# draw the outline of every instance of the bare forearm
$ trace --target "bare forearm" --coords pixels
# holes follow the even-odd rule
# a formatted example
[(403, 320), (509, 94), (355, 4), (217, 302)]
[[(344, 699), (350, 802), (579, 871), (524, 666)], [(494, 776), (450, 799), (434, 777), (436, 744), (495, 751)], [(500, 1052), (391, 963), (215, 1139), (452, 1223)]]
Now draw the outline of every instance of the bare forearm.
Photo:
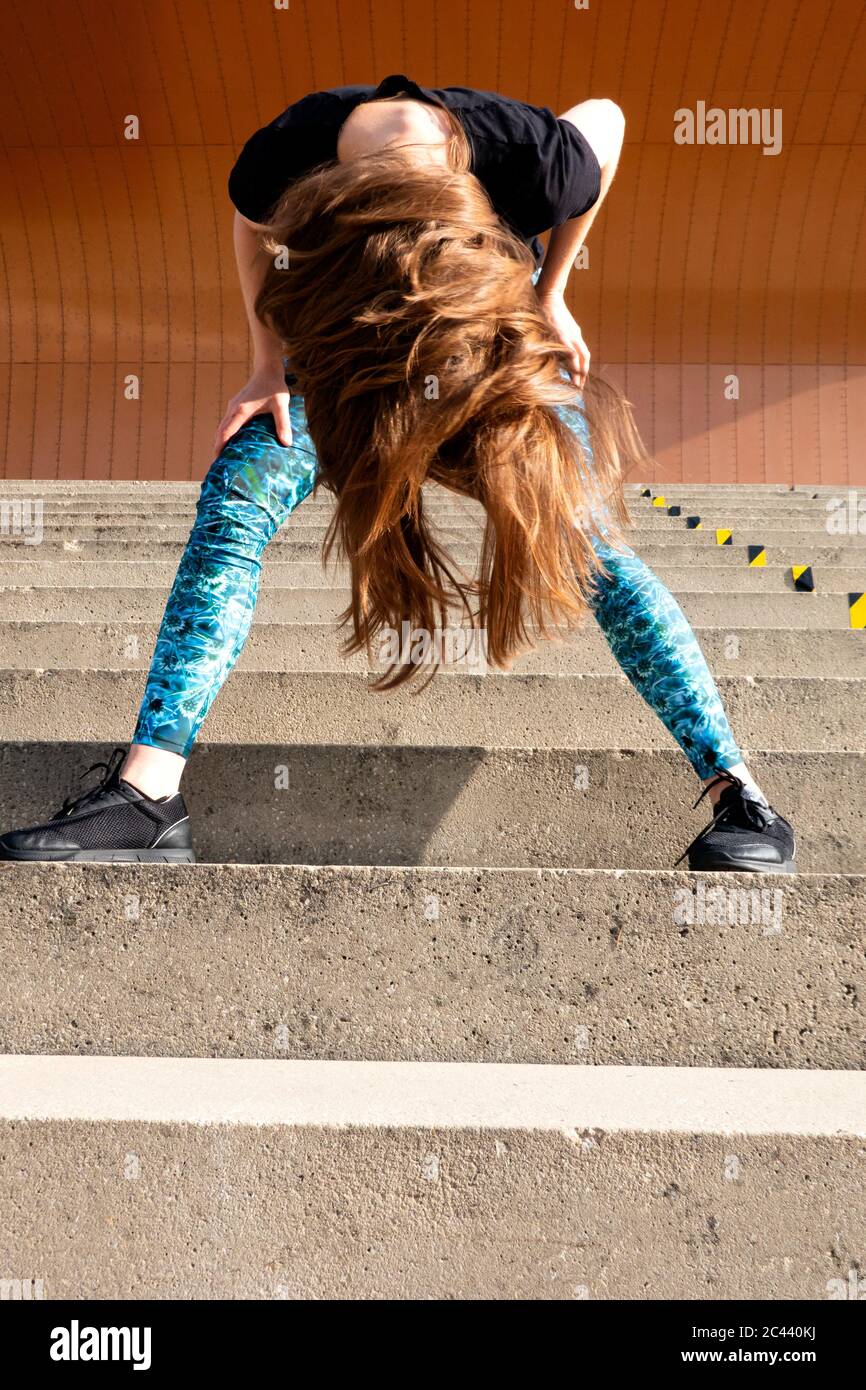
[(599, 199), (587, 212), (552, 229), (541, 275), (537, 287), (540, 295), (563, 293), (572, 267), (612, 183), (621, 152), (624, 134), (624, 116), (614, 102), (603, 99), (584, 102), (570, 109), (560, 119), (570, 121), (582, 132), (598, 158), (601, 174)]
[(255, 368), (280, 362), (282, 358), (282, 345), (279, 339), (256, 315), (254, 305), (269, 265), (269, 257), (261, 248), (258, 231), (236, 211), (234, 219), (234, 247), (239, 279), (253, 345), (253, 356)]
[(538, 282), (538, 290), (542, 293), (564, 292), (571, 269), (594, 221), (612, 180), (616, 165), (601, 165), (601, 189), (599, 199), (587, 212), (552, 229), (549, 238), (541, 275)]

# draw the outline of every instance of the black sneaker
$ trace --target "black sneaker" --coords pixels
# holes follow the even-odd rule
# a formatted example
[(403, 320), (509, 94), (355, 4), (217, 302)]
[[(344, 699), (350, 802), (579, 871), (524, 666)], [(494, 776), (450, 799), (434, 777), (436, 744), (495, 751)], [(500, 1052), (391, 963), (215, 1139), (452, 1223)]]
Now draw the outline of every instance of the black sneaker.
[(188, 812), (181, 794), (153, 801), (119, 777), (119, 768), (125, 757), (125, 749), (116, 748), (107, 763), (95, 763), (87, 772), (104, 768), (104, 776), (98, 784), (77, 797), (67, 799), (55, 817), (43, 825), (8, 832), (0, 838), (0, 861), (52, 861), (194, 863)]
[(715, 783), (722, 779), (730, 783), (719, 799), (712, 821), (694, 840), (676, 862), (680, 863), (688, 854), (689, 870), (722, 872), (796, 873), (794, 832), (789, 823), (768, 805), (747, 795), (743, 782), (728, 772), (721, 772), (714, 782), (708, 785), (695, 803), (695, 808)]

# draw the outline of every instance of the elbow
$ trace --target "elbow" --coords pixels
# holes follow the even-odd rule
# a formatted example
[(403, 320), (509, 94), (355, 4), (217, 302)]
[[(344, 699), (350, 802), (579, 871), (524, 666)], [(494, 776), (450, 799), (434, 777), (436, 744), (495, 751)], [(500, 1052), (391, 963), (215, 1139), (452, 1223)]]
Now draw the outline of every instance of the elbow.
[(613, 99), (601, 98), (595, 102), (596, 109), (595, 132), (596, 136), (595, 151), (601, 165), (615, 164), (618, 160), (623, 146), (625, 130), (625, 116), (621, 107)]
[(623, 110), (612, 98), (595, 98), (584, 101), (567, 112), (566, 116), (581, 132), (591, 147), (600, 165), (616, 164), (624, 141), (625, 117)]
[(600, 104), (603, 109), (603, 116), (604, 124), (613, 147), (618, 150), (623, 143), (625, 130), (625, 115), (622, 109), (613, 99), (601, 99)]

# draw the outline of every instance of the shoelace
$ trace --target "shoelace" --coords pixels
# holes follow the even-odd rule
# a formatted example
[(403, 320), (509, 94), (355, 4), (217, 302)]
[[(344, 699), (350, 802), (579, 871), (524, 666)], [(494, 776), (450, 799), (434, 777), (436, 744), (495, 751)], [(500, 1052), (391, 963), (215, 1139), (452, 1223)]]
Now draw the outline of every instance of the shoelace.
[(123, 748), (119, 747), (114, 749), (107, 762), (98, 762), (93, 764), (80, 776), (79, 781), (101, 768), (104, 772), (104, 776), (97, 784), (75, 797), (70, 797), (66, 799), (57, 815), (58, 819), (69, 815), (87, 805), (105, 790), (111, 782), (125, 758), (127, 751)]
[(713, 780), (706, 786), (693, 805), (692, 809), (696, 809), (714, 786), (720, 781), (726, 781), (729, 785), (737, 788), (740, 794), (739, 801), (736, 806), (730, 803), (720, 807), (706, 827), (702, 829), (675, 862), (674, 868), (684, 859), (698, 843), (718, 825), (723, 824), (732, 817), (735, 809), (744, 813), (747, 821), (761, 831), (770, 823), (765, 809), (760, 803), (742, 795), (745, 785), (741, 779), (726, 771), (719, 771)]

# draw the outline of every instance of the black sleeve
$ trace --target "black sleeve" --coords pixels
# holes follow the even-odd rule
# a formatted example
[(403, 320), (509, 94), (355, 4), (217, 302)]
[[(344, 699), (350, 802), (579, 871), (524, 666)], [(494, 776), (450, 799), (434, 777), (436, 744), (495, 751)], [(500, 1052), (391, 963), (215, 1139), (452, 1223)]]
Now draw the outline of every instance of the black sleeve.
[(246, 143), (229, 176), (228, 190), (231, 201), (242, 215), (256, 223), (265, 223), (271, 210), (291, 182), (327, 160), (335, 157), (336, 135), (342, 116), (342, 104), (329, 92), (314, 92), (294, 103), (272, 122), (254, 133)]
[(472, 133), (476, 140), (476, 171), (497, 209), (522, 235), (544, 232), (584, 213), (597, 202), (600, 194), (601, 172), (599, 163), (586, 137), (571, 122), (556, 117), (552, 110), (492, 94), (482, 94), (487, 98), (484, 105), (471, 111)]
[(601, 172), (599, 162), (587, 139), (578, 128), (569, 121), (558, 118), (557, 123), (561, 132), (563, 159), (563, 168), (559, 196), (553, 205), (558, 214), (552, 225), (556, 225), (587, 212), (598, 201), (600, 194)]

